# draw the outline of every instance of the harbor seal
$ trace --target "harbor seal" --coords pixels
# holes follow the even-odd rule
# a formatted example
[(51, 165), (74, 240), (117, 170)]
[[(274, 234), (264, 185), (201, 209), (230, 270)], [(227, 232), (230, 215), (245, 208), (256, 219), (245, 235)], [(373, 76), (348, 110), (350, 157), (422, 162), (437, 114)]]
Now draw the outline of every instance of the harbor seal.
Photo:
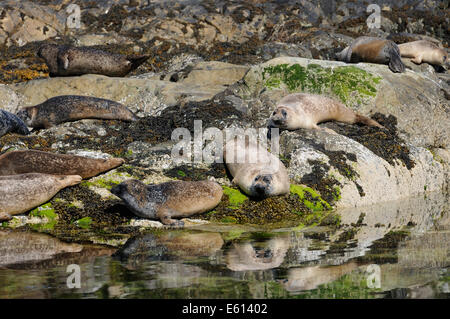
[(448, 57), (446, 51), (434, 43), (426, 40), (419, 40), (415, 41), (401, 44), (398, 45), (401, 57), (411, 58), (412, 63), (420, 64), (424, 62), (435, 65), (444, 65), (447, 61)]
[(122, 165), (125, 161), (121, 158), (97, 159), (73, 155), (59, 154), (34, 150), (21, 150), (8, 152), (0, 156), (0, 176), (30, 173), (40, 173), (58, 175), (79, 175), (83, 178), (89, 178)]
[(51, 98), (40, 104), (22, 108), (16, 115), (30, 127), (37, 128), (48, 128), (64, 122), (73, 121), (84, 119), (100, 119), (111, 120), (134, 121), (138, 119), (127, 107), (117, 102), (105, 99), (87, 96), (69, 95), (64, 95)]
[(253, 197), (262, 198), (289, 193), (290, 185), (289, 178), (285, 167), (279, 158), (268, 152), (261, 144), (253, 142), (248, 139), (240, 140), (236, 138), (231, 138), (226, 144), (224, 150), (224, 160), (229, 171), (233, 178), (232, 182), (238, 185), (241, 190), (248, 195)]
[(396, 43), (390, 40), (385, 40), (380, 38), (363, 36), (357, 38), (347, 47), (340, 52), (336, 54), (338, 60), (349, 63), (367, 62), (381, 64), (386, 64), (389, 66), (390, 70), (396, 73), (401, 73), (405, 71), (405, 67), (401, 59), (399, 48)]
[(371, 119), (361, 115), (348, 108), (343, 104), (335, 100), (325, 96), (315, 94), (303, 93), (294, 93), (286, 96), (279, 101), (275, 109), (269, 119), (268, 127), (270, 133), (270, 127), (278, 127), (282, 129), (295, 130), (300, 128), (311, 129), (321, 129), (317, 124), (325, 121), (334, 120), (350, 124), (361, 123), (372, 126), (383, 128), (379, 123)]
[(22, 135), (26, 135), (30, 134), (29, 130), (25, 124), (20, 118), (13, 114), (4, 110), (0, 110), (0, 137), (8, 133), (17, 133)]
[(39, 48), (37, 55), (44, 59), (49, 69), (50, 76), (73, 76), (87, 74), (99, 74), (114, 77), (122, 77), (138, 67), (148, 59), (150, 55), (131, 55), (127, 56), (119, 54), (115, 54), (90, 47), (74, 47), (65, 45), (45, 44)]
[(218, 205), (224, 192), (218, 183), (211, 181), (172, 181), (154, 185), (147, 185), (137, 180), (127, 180), (116, 186), (111, 189), (111, 193), (122, 199), (132, 212), (141, 217), (151, 219), (159, 219), (164, 225), (176, 226), (180, 227), (185, 225), (183, 221), (175, 220), (173, 218), (187, 217), (210, 210)]
[(12, 219), (12, 215), (24, 213), (48, 201), (58, 192), (62, 189), (69, 186), (75, 185), (81, 182), (82, 178), (78, 175), (54, 175), (34, 173), (16, 175), (0, 176), (0, 221)]

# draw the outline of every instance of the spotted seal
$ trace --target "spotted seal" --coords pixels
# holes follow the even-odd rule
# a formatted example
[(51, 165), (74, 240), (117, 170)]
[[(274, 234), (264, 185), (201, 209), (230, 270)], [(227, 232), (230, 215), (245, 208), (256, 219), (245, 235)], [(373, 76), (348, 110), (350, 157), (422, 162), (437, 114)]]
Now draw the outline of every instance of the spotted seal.
[(98, 159), (66, 154), (58, 154), (34, 150), (20, 150), (8, 152), (0, 156), (0, 176), (21, 174), (30, 173), (40, 173), (58, 175), (79, 175), (83, 178), (89, 178), (124, 164), (124, 159), (120, 158)]
[(9, 112), (0, 109), (0, 137), (8, 133), (17, 133), (22, 135), (26, 135), (30, 134), (30, 133), (27, 127), (23, 121), (17, 116)]
[(282, 98), (277, 104), (276, 108), (272, 113), (268, 122), (268, 127), (278, 127), (282, 129), (295, 130), (300, 128), (311, 129), (320, 129), (317, 124), (326, 121), (333, 120), (351, 124), (358, 123), (362, 123), (366, 125), (384, 128), (378, 122), (359, 114), (348, 108), (341, 103), (331, 98), (321, 95), (305, 93), (293, 93)]
[(69, 95), (64, 95), (51, 98), (38, 105), (26, 107), (22, 108), (16, 115), (30, 127), (37, 128), (48, 128), (64, 122), (73, 121), (84, 119), (100, 119), (111, 120), (134, 121), (138, 119), (136, 115), (131, 112), (127, 107), (117, 102), (105, 99), (87, 96)]
[(122, 199), (132, 212), (141, 217), (151, 219), (159, 219), (163, 224), (173, 226), (184, 226), (184, 222), (172, 218), (187, 217), (210, 210), (219, 204), (223, 194), (223, 190), (218, 183), (211, 181), (172, 181), (154, 185), (147, 185), (140, 181), (134, 179), (125, 181), (111, 189), (111, 193)]
[(64, 45), (46, 44), (39, 48), (37, 55), (44, 59), (49, 69), (50, 76), (71, 76), (87, 74), (99, 74), (114, 77), (123, 77), (146, 61), (150, 55), (127, 55), (115, 54), (90, 47), (76, 47)]
[(11, 219), (11, 216), (23, 213), (50, 200), (54, 195), (62, 189), (69, 186), (75, 185), (81, 182), (82, 178), (78, 175), (54, 175), (34, 173), (16, 175), (0, 176), (0, 221)]

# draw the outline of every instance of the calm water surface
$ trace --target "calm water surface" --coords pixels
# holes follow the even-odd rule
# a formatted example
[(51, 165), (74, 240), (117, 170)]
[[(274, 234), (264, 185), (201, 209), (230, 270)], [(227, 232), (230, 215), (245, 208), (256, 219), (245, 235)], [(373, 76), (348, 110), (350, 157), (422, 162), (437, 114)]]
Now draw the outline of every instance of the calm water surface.
[[(104, 247), (84, 246), (62, 243), (47, 235), (0, 229), (0, 298), (450, 298), (450, 222), (447, 198), (439, 194), (432, 195), (360, 209), (341, 210), (343, 228), (335, 231), (320, 227), (305, 229), (290, 227), (274, 229), (225, 225), (205, 225), (186, 230), (160, 231), (132, 238), (121, 249)], [(81, 289), (68, 289), (67, 284), (67, 267), (71, 264), (78, 264), (81, 270)]]

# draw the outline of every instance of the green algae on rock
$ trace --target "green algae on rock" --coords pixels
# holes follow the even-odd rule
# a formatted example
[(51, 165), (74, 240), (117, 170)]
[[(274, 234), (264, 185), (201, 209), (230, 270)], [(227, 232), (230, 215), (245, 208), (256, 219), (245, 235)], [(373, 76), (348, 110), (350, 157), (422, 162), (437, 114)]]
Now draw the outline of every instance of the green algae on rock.
[(234, 209), (236, 209), (244, 203), (248, 198), (246, 195), (242, 194), (239, 190), (235, 189), (225, 186), (223, 186), (223, 190), (224, 194), (228, 196), (229, 206), (227, 207)]
[(84, 229), (88, 229), (92, 223), (92, 218), (90, 217), (85, 217), (81, 219), (80, 219), (75, 222), (76, 225)]
[(262, 73), (264, 85), (269, 88), (280, 88), (283, 84), (291, 92), (299, 91), (320, 94), (330, 93), (336, 96), (345, 104), (361, 103), (366, 98), (371, 97), (375, 97), (377, 91), (376, 86), (380, 81), (382, 77), (377, 77), (366, 71), (354, 66), (340, 66), (332, 68), (323, 67), (317, 64), (309, 64), (305, 67), (298, 64), (279, 64), (265, 67)]
[(298, 195), (299, 199), (302, 200), (305, 205), (313, 211), (317, 211), (330, 210), (331, 208), (330, 204), (323, 200), (318, 193), (309, 187), (298, 185), (290, 184), (290, 192), (294, 194)]

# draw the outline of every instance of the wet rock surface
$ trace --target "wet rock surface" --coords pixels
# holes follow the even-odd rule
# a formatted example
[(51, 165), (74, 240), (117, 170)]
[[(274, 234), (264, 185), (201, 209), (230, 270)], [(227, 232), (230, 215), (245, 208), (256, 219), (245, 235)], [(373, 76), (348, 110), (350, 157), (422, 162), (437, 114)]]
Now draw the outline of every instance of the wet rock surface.
[[(49, 129), (35, 130), (28, 137), (10, 133), (0, 137), (0, 153), (16, 149), (34, 149), (52, 152), (79, 154), (85, 151), (125, 158), (126, 163), (118, 168), (60, 192), (43, 208), (3, 225), (47, 232), (63, 240), (119, 246), (145, 229), (163, 226), (135, 218), (109, 190), (126, 179), (135, 178), (150, 184), (176, 179), (199, 180), (213, 177), (224, 189), (223, 201), (212, 211), (197, 217), (215, 224), (233, 225), (237, 224), (277, 226), (282, 224), (339, 228), (343, 214), (334, 210), (372, 205), (430, 193), (448, 194), (450, 152), (449, 78), (447, 69), (405, 62), (408, 70), (401, 74), (393, 74), (387, 66), (363, 63), (349, 64), (335, 61), (335, 55), (360, 35), (374, 35), (391, 39), (399, 43), (420, 39), (432, 39), (448, 50), (450, 40), (448, 31), (449, 9), (447, 2), (390, 1), (379, 3), (382, 10), (381, 29), (368, 30), (366, 5), (358, 2), (332, 1), (144, 1), (70, 1), (80, 6), (80, 28), (68, 28), (68, 1), (40, 1), (3, 1), (0, 6), (0, 108), (15, 114), (21, 107), (38, 104), (53, 96), (69, 94), (86, 95), (114, 100), (127, 106), (140, 117), (137, 122), (87, 120), (65, 123)], [(257, 201), (242, 195), (232, 183), (224, 165), (220, 163), (174, 163), (171, 151), (176, 142), (172, 139), (172, 131), (185, 127), (194, 137), (194, 121), (202, 120), (202, 128), (215, 127), (221, 130), (231, 127), (265, 128), (270, 114), (281, 97), (292, 92), (308, 92), (327, 95), (341, 101), (352, 109), (381, 123), (386, 129), (330, 122), (319, 125), (331, 130), (280, 132), (280, 158), (287, 167), (292, 185), (289, 195)], [(88, 74), (76, 77), (50, 77), (44, 61), (36, 56), (37, 48), (44, 43), (90, 46), (120, 54), (149, 54), (150, 58), (124, 78)], [(198, 227), (195, 221), (187, 227)]]

